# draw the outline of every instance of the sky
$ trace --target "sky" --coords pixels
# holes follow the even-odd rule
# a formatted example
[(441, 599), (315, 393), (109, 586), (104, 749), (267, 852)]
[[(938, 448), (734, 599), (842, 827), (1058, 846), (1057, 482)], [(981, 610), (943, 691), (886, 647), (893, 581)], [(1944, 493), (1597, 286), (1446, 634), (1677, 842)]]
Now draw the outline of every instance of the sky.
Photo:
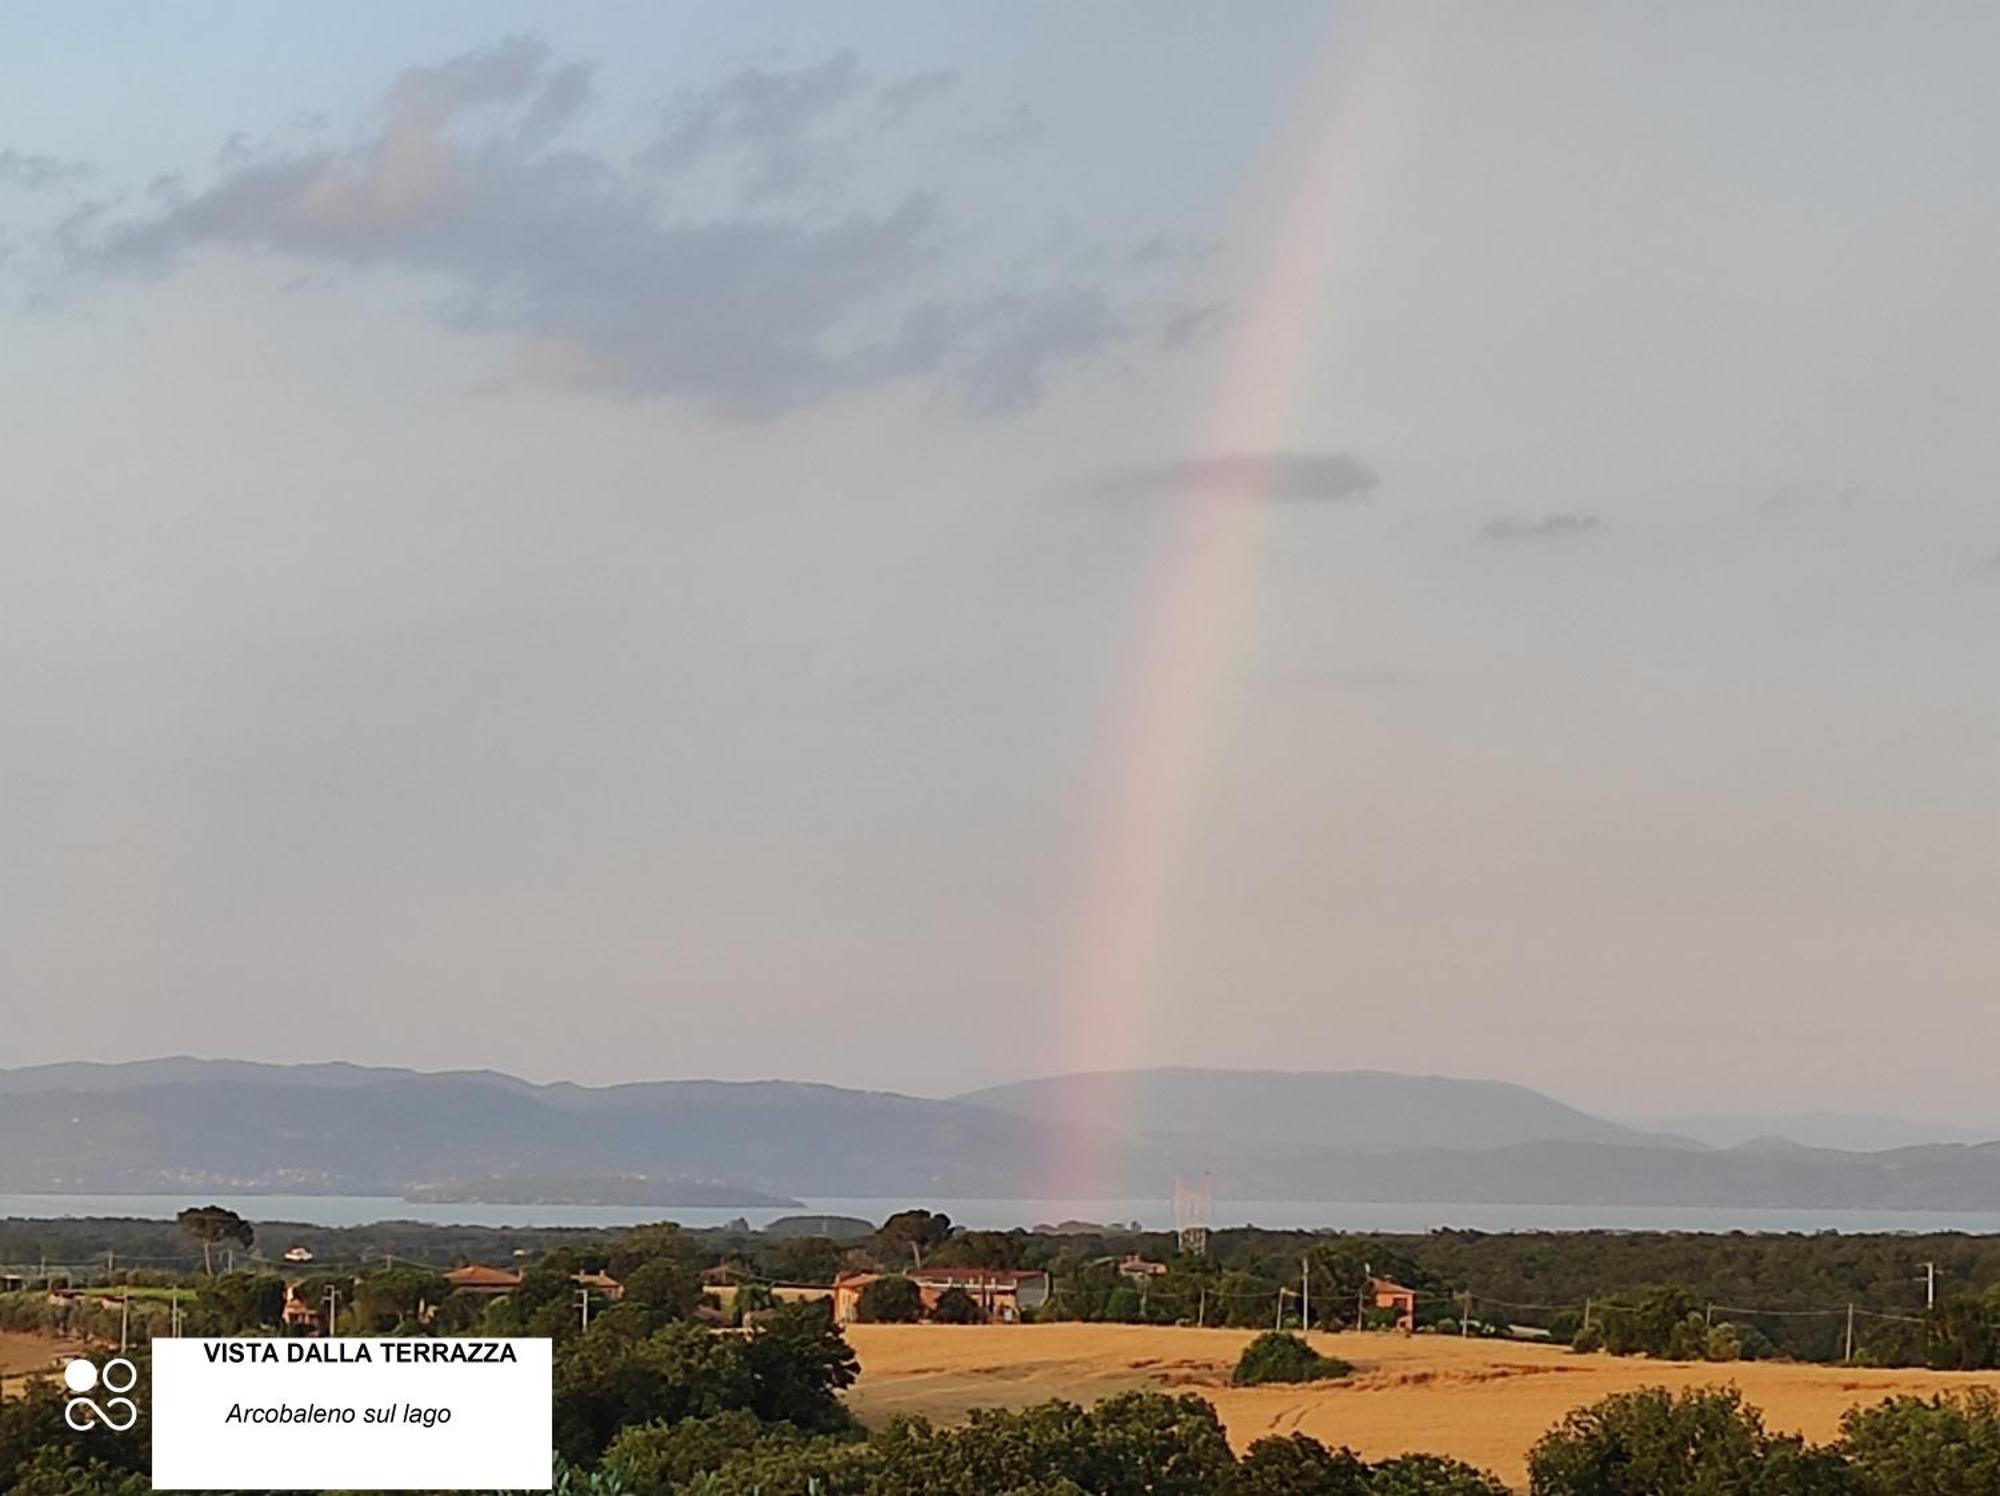
[(1389, 1069), (1509, 1079), (1618, 1114), (1856, 1109), (2000, 1127), (1988, 1069), (2000, 1042), (2000, 177), (2000, 13), (1984, 7), (996, 5), (29, 4), (0, 19), (0, 1064), (192, 1054), (502, 1069), (540, 1080), (779, 1076), (937, 1095), (1051, 1071), (1163, 1064)]

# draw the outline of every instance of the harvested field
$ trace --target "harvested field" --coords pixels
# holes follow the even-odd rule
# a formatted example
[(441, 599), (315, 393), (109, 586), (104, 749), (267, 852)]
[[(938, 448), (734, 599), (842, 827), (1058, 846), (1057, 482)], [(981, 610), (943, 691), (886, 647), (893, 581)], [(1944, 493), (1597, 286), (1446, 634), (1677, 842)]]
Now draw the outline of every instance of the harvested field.
[(0, 1396), (15, 1393), (30, 1373), (52, 1370), (69, 1356), (76, 1354), (83, 1348), (83, 1342), (59, 1340), (39, 1335), (0, 1330)]
[(1954, 1374), (1909, 1370), (1868, 1370), (1772, 1363), (1683, 1364), (1576, 1354), (1551, 1346), (1391, 1334), (1313, 1335), (1314, 1348), (1353, 1363), (1355, 1375), (1337, 1383), (1236, 1389), (1227, 1385), (1230, 1368), (1253, 1332), (1132, 1326), (1052, 1324), (1024, 1326), (850, 1326), (846, 1332), (862, 1362), (862, 1376), (847, 1401), (862, 1420), (871, 1424), (900, 1411), (952, 1422), (977, 1405), (1022, 1406), (1057, 1397), (1088, 1404), (1127, 1388), (1195, 1391), (1214, 1403), (1239, 1449), (1265, 1434), (1303, 1432), (1376, 1460), (1415, 1450), (1451, 1455), (1488, 1468), (1516, 1487), (1525, 1483), (1525, 1452), (1570, 1409), (1613, 1393), (1650, 1385), (1737, 1385), (1773, 1427), (1827, 1440), (1847, 1407), (1900, 1392), (1920, 1393), (1979, 1385), (2000, 1389), (2000, 1373)]

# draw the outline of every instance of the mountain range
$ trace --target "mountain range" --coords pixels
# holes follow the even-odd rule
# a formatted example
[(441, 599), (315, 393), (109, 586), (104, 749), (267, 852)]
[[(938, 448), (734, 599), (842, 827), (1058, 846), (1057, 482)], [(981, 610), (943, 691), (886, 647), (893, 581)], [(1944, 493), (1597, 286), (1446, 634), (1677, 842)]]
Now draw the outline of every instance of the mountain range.
[(438, 1199), (582, 1199), (590, 1189), (664, 1205), (757, 1203), (790, 1197), (1043, 1198), (1064, 1193), (1157, 1199), (1178, 1175), (1206, 1175), (1219, 1199), (1977, 1210), (2000, 1207), (2000, 1144), (1931, 1143), (1867, 1152), (1811, 1147), (1767, 1137), (1720, 1149), (1700, 1142), (1693, 1124), (1658, 1132), (1605, 1120), (1518, 1085), (1361, 1071), (1310, 1073), (1177, 1069), (1060, 1076), (937, 1099), (787, 1081), (662, 1081), (600, 1087), (533, 1083), (488, 1070), (432, 1073), (341, 1064), (277, 1065), (183, 1057), (116, 1065), (64, 1064), (0, 1071), (0, 1190), (19, 1192), (342, 1193)]

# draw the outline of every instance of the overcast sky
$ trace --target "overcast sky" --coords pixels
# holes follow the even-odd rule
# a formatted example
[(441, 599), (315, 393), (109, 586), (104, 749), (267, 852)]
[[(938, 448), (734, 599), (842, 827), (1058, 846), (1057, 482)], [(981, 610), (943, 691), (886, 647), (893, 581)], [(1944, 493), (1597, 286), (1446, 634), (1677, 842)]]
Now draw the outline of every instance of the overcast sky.
[[(1874, 1109), (2000, 1127), (2000, 365), (2000, 13), (1989, 6), (1398, 7), (1085, 5), (75, 5), (9, 5), (0, 38), (0, 1063), (192, 1053), (506, 1069), (538, 1079), (785, 1076), (937, 1094), (1050, 1070), (1147, 1063), (1390, 1068), (1514, 1079), (1603, 1111)], [(1129, 885), (1137, 910), (1116, 993), (1089, 990), (1099, 911)], [(1119, 799), (1159, 759), (1188, 770)], [(1178, 680), (1178, 712), (1134, 685)]]

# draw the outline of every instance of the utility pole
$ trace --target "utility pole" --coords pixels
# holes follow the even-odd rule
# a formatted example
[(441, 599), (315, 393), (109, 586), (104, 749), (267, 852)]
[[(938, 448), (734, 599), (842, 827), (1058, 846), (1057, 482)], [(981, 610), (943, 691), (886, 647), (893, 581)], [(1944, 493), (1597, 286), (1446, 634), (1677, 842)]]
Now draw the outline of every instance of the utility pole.
[(581, 1329), (587, 1330), (589, 1322), (590, 1310), (590, 1290), (585, 1286), (579, 1290), (581, 1306)]
[(1704, 1316), (1705, 1330), (1712, 1330), (1713, 1326), (1713, 1320), (1714, 1304), (1705, 1305)]
[(120, 1334), (120, 1355), (124, 1355), (127, 1350), (129, 1342), (129, 1285), (127, 1291), (121, 1297)]
[(1462, 1338), (1469, 1338), (1469, 1327), (1472, 1310), (1472, 1292), (1468, 1289), (1463, 1292), (1463, 1310), (1460, 1321)]
[(1302, 1331), (1309, 1331), (1312, 1325), (1310, 1310), (1310, 1269), (1309, 1258), (1302, 1256), (1301, 1263), (1301, 1299), (1302, 1303), (1301, 1316)]
[(1937, 1269), (1935, 1261), (1926, 1261), (1923, 1265), (1926, 1290), (1926, 1312), (1924, 1324), (1926, 1347), (1931, 1344), (1934, 1334), (1934, 1317)]
[(337, 1312), (339, 1293), (337, 1287), (330, 1286), (327, 1291), (328, 1316), (327, 1323), (327, 1335), (330, 1339), (337, 1334)]
[(178, 1286), (170, 1288), (170, 1336), (179, 1337)]
[(1848, 1302), (1846, 1313), (1845, 1347), (1843, 1360), (1845, 1364), (1851, 1365), (1853, 1360), (1855, 1308), (1852, 1302)]
[(1283, 1332), (1283, 1302), (1285, 1294), (1285, 1290), (1282, 1285), (1277, 1289), (1276, 1300), (1276, 1313), (1274, 1321), (1274, 1331)]
[(1358, 1332), (1366, 1326), (1367, 1295), (1372, 1275), (1372, 1264), (1364, 1262), (1363, 1273), (1357, 1291), (1357, 1305), (1355, 1326)]
[(1198, 1286), (1198, 1311), (1197, 1328), (1205, 1328), (1205, 1310), (1206, 1288), (1205, 1281)]
[(1589, 1329), (1591, 1324), (1591, 1319), (1594, 1302), (1593, 1298), (1587, 1296), (1583, 1311), (1582, 1328)]

